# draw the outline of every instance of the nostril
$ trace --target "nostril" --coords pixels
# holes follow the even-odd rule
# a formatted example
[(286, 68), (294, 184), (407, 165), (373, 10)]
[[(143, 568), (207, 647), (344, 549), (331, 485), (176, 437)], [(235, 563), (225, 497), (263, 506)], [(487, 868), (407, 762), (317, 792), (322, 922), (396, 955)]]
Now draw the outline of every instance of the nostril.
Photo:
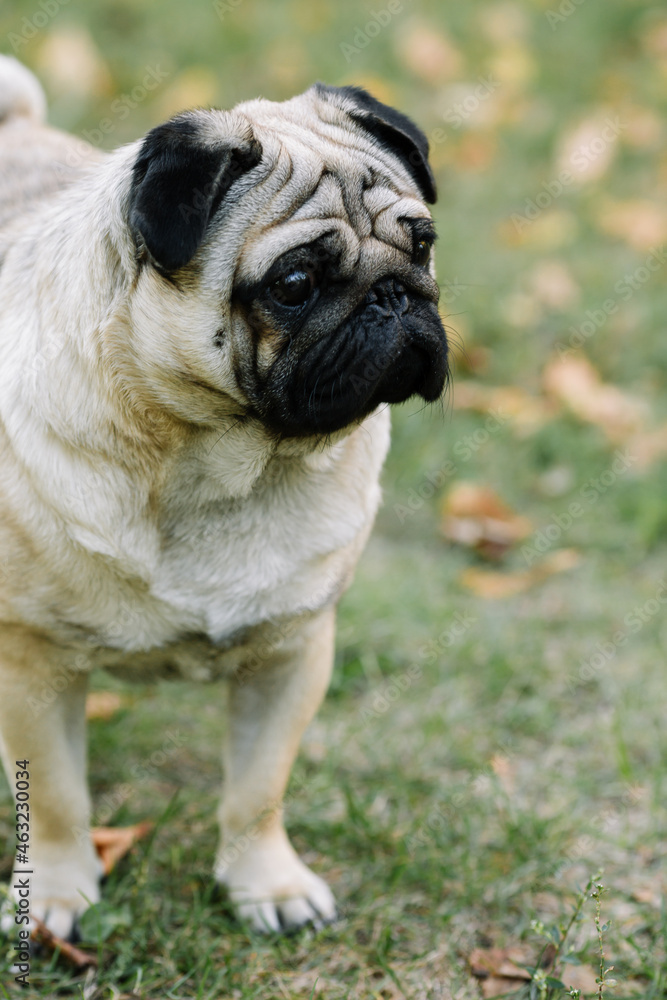
[(409, 301), (405, 286), (401, 282), (394, 280), (393, 283), (393, 291), (396, 301), (398, 315), (403, 315), (409, 311)]
[(380, 309), (384, 315), (390, 315), (393, 311), (400, 315), (409, 311), (409, 301), (406, 289), (403, 283), (393, 278), (387, 278), (371, 287), (366, 293), (364, 301), (364, 307), (372, 305)]

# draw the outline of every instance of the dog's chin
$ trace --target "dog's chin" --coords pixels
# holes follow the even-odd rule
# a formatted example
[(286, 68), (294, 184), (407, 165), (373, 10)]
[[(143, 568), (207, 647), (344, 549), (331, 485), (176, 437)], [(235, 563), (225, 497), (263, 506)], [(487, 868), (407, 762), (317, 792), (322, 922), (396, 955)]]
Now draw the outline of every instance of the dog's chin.
[(265, 421), (282, 436), (297, 437), (331, 434), (357, 423), (382, 404), (401, 403), (415, 395), (431, 403), (441, 395), (448, 378), (447, 339), (435, 304), (421, 297), (407, 295), (399, 283), (388, 281), (374, 287), (360, 306), (328, 337), (318, 340), (305, 351), (287, 378), (279, 380), (280, 393), (273, 396), (265, 414)]

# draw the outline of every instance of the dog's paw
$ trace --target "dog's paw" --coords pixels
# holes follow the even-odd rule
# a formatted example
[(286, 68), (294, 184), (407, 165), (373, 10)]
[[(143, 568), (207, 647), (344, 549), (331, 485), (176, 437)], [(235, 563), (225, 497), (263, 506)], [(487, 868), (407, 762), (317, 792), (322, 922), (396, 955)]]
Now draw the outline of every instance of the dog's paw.
[(18, 910), (14, 901), (10, 901), (4, 908), (0, 920), (0, 930), (9, 937), (17, 927), (17, 915), (20, 921), (19, 926), (31, 931), (36, 927), (35, 918), (43, 923), (52, 934), (64, 940), (71, 940), (74, 936), (75, 925), (78, 918), (87, 909), (87, 902), (80, 906), (64, 899), (54, 898), (34, 901), (31, 905), (27, 923), (22, 919), (23, 915)]
[(293, 930), (308, 924), (318, 929), (336, 919), (336, 907), (333, 895), (327, 884), (301, 861), (282, 830), (253, 841), (246, 837), (241, 837), (221, 850), (216, 863), (216, 879), (225, 885), (239, 917), (255, 931), (267, 933)]
[(43, 923), (51, 933), (60, 938), (67, 940), (73, 937), (77, 920), (91, 904), (100, 900), (99, 879), (102, 869), (93, 853), (86, 852), (88, 863), (85, 867), (71, 859), (36, 856), (30, 863), (31, 873), (15, 872), (10, 883), (9, 895), (0, 917), (0, 930), (7, 935), (19, 926), (32, 930), (35, 926), (35, 918)]

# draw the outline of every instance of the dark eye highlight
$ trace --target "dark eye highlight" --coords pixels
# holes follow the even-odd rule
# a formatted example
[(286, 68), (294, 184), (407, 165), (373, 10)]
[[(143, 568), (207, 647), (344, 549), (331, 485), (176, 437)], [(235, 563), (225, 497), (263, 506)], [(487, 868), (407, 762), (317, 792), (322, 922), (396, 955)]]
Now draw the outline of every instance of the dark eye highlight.
[(302, 269), (298, 268), (278, 278), (270, 287), (269, 293), (277, 304), (287, 307), (296, 307), (302, 305), (309, 299), (314, 287), (314, 279), (312, 274)]
[(425, 218), (401, 217), (400, 221), (405, 225), (411, 235), (412, 245), (411, 257), (414, 265), (420, 267), (426, 267), (430, 261), (432, 249), (436, 239), (436, 233), (432, 220)]
[(429, 239), (415, 239), (413, 250), (413, 262), (419, 266), (425, 266), (429, 263), (431, 254), (432, 243)]

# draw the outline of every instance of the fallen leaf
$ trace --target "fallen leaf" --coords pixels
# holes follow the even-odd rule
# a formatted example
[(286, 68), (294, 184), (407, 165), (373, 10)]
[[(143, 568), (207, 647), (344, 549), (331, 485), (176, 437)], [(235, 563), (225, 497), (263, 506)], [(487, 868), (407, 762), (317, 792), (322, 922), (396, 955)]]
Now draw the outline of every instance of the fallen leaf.
[(102, 862), (105, 874), (109, 874), (121, 858), (128, 853), (134, 844), (145, 837), (152, 831), (154, 824), (148, 820), (130, 827), (96, 827), (91, 830), (91, 839), (99, 857)]
[(639, 433), (629, 438), (628, 444), (630, 452), (636, 460), (636, 466), (638, 470), (644, 470), (657, 461), (667, 456), (667, 424)]
[(623, 142), (632, 147), (642, 149), (659, 147), (664, 133), (664, 127), (662, 119), (651, 109), (635, 105), (630, 105), (621, 109), (620, 115), (626, 126), (621, 137)]
[(86, 700), (85, 714), (88, 720), (95, 719), (109, 719), (123, 706), (123, 698), (117, 693), (109, 691), (93, 691), (88, 693)]
[(644, 886), (638, 887), (633, 890), (631, 894), (633, 899), (638, 902), (643, 904), (647, 904), (659, 910), (664, 898), (664, 894), (659, 885), (652, 882)]
[(113, 90), (113, 81), (109, 70), (96, 45), (91, 34), (82, 27), (71, 26), (49, 32), (38, 51), (37, 58), (37, 66), (41, 75), (47, 79), (51, 90), (58, 95), (74, 95), (84, 97), (97, 97), (111, 94)]
[(598, 996), (598, 985), (595, 980), (599, 972), (587, 966), (581, 965), (567, 964), (562, 970), (559, 977), (565, 984), (568, 989), (572, 988), (580, 990), (583, 996), (589, 995), (594, 996)]
[(570, 210), (553, 208), (542, 211), (537, 215), (527, 216), (520, 206), (515, 214), (518, 218), (511, 217), (501, 224), (498, 234), (502, 243), (509, 246), (533, 246), (539, 249), (549, 250), (570, 244), (576, 239), (579, 227), (578, 219)]
[(481, 978), (480, 985), (483, 997), (488, 999), (510, 996), (520, 989), (525, 986), (525, 980), (517, 978), (503, 978), (491, 975), (485, 978)]
[(600, 112), (580, 122), (565, 132), (561, 138), (554, 172), (557, 177), (567, 172), (572, 179), (571, 183), (578, 185), (598, 180), (606, 174), (615, 156), (619, 129), (614, 124), (614, 116)]
[(83, 951), (65, 940), (54, 935), (41, 920), (31, 915), (34, 927), (31, 933), (31, 938), (51, 951), (59, 951), (62, 957), (78, 970), (82, 970), (89, 967), (96, 967), (98, 963), (96, 957)]
[[(521, 966), (525, 964), (530, 964), (531, 954), (528, 950), (518, 946), (511, 946), (507, 948), (494, 947), (486, 949), (474, 949), (469, 956), (469, 963), (472, 975), (477, 978), (484, 979), (491, 976), (529, 981), (532, 976)], [(507, 985), (503, 983), (503, 988), (507, 991)]]
[(452, 345), (452, 352), (456, 365), (456, 370), (458, 374), (478, 375), (484, 375), (488, 370), (491, 353), (488, 348), (481, 346), (469, 345), (464, 349), (457, 349), (457, 345)]
[(505, 297), (500, 304), (503, 317), (510, 326), (526, 329), (535, 327), (541, 319), (542, 313), (541, 305), (534, 295), (530, 295), (516, 290)]
[(460, 577), (461, 584), (480, 597), (488, 599), (498, 599), (513, 596), (526, 590), (553, 575), (571, 569), (581, 561), (581, 554), (573, 549), (561, 549), (549, 554), (539, 563), (527, 570), (504, 573), (497, 571), (485, 570), (474, 567), (470, 567), (463, 572)]
[(397, 52), (400, 62), (417, 77), (430, 85), (435, 85), (459, 77), (463, 67), (463, 58), (447, 35), (430, 23), (415, 20), (407, 27), (397, 32)]
[(473, 548), (487, 558), (498, 559), (512, 546), (529, 535), (533, 529), (531, 522), (526, 518), (513, 512), (488, 486), (465, 481), (454, 483), (446, 496), (441, 509), (443, 517), (441, 529), (446, 538), (459, 544)]
[(503, 790), (509, 797), (513, 796), (515, 789), (515, 784), (516, 766), (507, 755), (497, 751), (491, 758), (490, 762), (491, 768), (496, 776)]
[[(469, 962), (472, 975), (481, 980), (481, 986), (484, 997), (491, 997), (508, 994), (511, 990), (518, 989), (531, 979), (531, 974), (522, 966), (534, 964), (534, 956), (523, 946), (511, 946), (506, 948), (475, 949), (469, 956)], [(591, 967), (568, 964), (562, 973), (557, 976), (564, 981), (568, 988), (573, 987), (588, 995), (597, 994), (596, 973)], [(554, 950), (545, 956), (544, 970), (549, 974), (549, 966), (553, 960)]]
[(529, 31), (530, 24), (527, 12), (513, 2), (499, 2), (501, 3), (486, 4), (478, 11), (476, 22), (478, 30), (491, 41), (497, 44), (512, 42), (525, 38)]
[(485, 414), (490, 414), (501, 420), (509, 420), (521, 431), (528, 433), (538, 429), (547, 421), (557, 415), (558, 409), (553, 402), (544, 398), (532, 395), (520, 386), (489, 386), (474, 382), (455, 382), (452, 396), (454, 409), (471, 410)]
[(564, 262), (554, 259), (545, 259), (537, 263), (530, 276), (530, 282), (534, 294), (539, 301), (550, 309), (559, 310), (565, 310), (575, 306), (580, 296), (580, 290), (569, 269)]
[(503, 573), (470, 567), (463, 572), (460, 578), (461, 584), (478, 596), (487, 599), (498, 599), (512, 596), (526, 589), (532, 584), (528, 573)]
[(659, 14), (659, 7), (654, 10), (654, 16), (648, 19), (641, 38), (643, 47), (647, 54), (661, 60), (667, 60), (667, 19), (661, 14)]
[(483, 171), (492, 165), (497, 151), (497, 142), (494, 136), (478, 133), (466, 133), (457, 144), (453, 153), (451, 162), (455, 168), (466, 172), (471, 171)]
[(646, 199), (633, 199), (619, 202), (605, 197), (600, 203), (595, 213), (595, 223), (603, 233), (623, 240), (638, 251), (650, 251), (662, 245), (667, 239), (667, 208), (654, 201)]
[(537, 67), (534, 57), (527, 47), (516, 38), (498, 48), (491, 58), (489, 64), (491, 76), (503, 86), (517, 90), (523, 89), (526, 85), (535, 75)]
[(465, 81), (458, 80), (442, 88), (437, 97), (437, 115), (444, 120), (451, 135), (460, 129), (466, 130), (489, 129), (496, 128), (506, 120), (511, 108), (507, 106), (506, 95), (491, 77)]
[(637, 400), (630, 397), (617, 387), (603, 382), (597, 370), (583, 354), (552, 358), (547, 364), (543, 373), (543, 383), (546, 392), (563, 405), (582, 421), (600, 426), (613, 443), (624, 443), (641, 428), (646, 408)]

